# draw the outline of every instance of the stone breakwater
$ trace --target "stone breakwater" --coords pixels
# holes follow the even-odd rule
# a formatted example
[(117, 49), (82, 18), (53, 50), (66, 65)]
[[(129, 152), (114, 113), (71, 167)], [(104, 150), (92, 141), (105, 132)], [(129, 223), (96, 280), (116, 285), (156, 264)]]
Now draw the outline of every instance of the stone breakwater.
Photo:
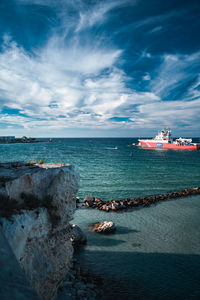
[(132, 198), (128, 198), (121, 200), (116, 200), (104, 201), (100, 199), (90, 196), (85, 197), (84, 202), (85, 207), (90, 208), (96, 208), (103, 211), (107, 212), (112, 211), (116, 212), (118, 211), (125, 210), (136, 207), (146, 207), (161, 201), (169, 200), (170, 199), (174, 199), (182, 197), (186, 197), (192, 195), (196, 195), (200, 194), (200, 187), (195, 187), (197, 188), (190, 188), (186, 189), (176, 192), (169, 193), (158, 195), (153, 195), (142, 197)]
[(72, 228), (69, 222), (76, 208), (76, 195), (79, 185), (79, 177), (74, 171), (72, 165), (60, 164), (47, 164), (28, 166), (21, 162), (16, 162), (12, 163), (0, 163), (0, 223), (2, 231), (21, 266), (25, 273), (27, 278), (42, 299), (47, 300), (54, 299), (56, 296), (57, 288), (71, 267), (71, 263), (73, 255), (73, 247), (70, 239), (72, 232)]

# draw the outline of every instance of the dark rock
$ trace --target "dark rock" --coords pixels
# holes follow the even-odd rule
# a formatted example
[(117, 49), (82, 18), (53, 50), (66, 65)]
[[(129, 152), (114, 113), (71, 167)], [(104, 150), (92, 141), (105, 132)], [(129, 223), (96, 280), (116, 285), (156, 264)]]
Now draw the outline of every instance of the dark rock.
[(85, 201), (85, 206), (88, 207), (93, 207), (94, 206), (94, 202), (90, 201)]
[(72, 241), (72, 245), (75, 247), (82, 246), (80, 245), (85, 245), (87, 243), (87, 239), (85, 235), (82, 231), (80, 227), (76, 225), (72, 225), (72, 233), (70, 239)]
[(129, 200), (127, 203), (129, 207), (132, 207), (133, 205), (133, 201)]
[(72, 286), (72, 282), (70, 281), (63, 281), (61, 285), (59, 286), (62, 287), (71, 288)]
[[(81, 267), (79, 262), (75, 259), (72, 268), (70, 272), (70, 274), (76, 274), (76, 276), (72, 278), (69, 276), (69, 272), (62, 284), (60, 285), (58, 299), (69, 299), (74, 300), (78, 299), (87, 300), (96, 300), (103, 299), (103, 291), (101, 288), (103, 283), (101, 278), (100, 278), (95, 275), (90, 273), (90, 271), (86, 269)], [(71, 294), (71, 296), (68, 295)]]
[(95, 285), (92, 283), (87, 283), (87, 287), (91, 289), (95, 289)]
[(103, 203), (104, 202), (97, 202), (96, 207), (100, 208), (101, 206), (102, 208)]
[(103, 201), (101, 199), (97, 198), (95, 198), (95, 202), (98, 203), (102, 203)]
[(86, 291), (84, 290), (77, 290), (77, 296), (80, 297), (84, 297), (86, 295)]
[(107, 205), (105, 207), (105, 211), (108, 212), (110, 211), (111, 207)]
[(121, 209), (125, 209), (127, 207), (123, 204), (120, 204), (119, 207)]
[(78, 290), (85, 290), (86, 286), (83, 282), (79, 281), (80, 282), (78, 282), (73, 286)]
[(100, 209), (100, 210), (104, 210), (105, 211), (107, 207), (107, 205), (105, 204), (101, 206)]
[(95, 201), (95, 198), (91, 196), (86, 196), (84, 199), (85, 202), (90, 202), (88, 201), (93, 202)]
[(111, 209), (114, 210), (118, 210), (119, 208), (119, 204), (113, 203), (111, 205)]

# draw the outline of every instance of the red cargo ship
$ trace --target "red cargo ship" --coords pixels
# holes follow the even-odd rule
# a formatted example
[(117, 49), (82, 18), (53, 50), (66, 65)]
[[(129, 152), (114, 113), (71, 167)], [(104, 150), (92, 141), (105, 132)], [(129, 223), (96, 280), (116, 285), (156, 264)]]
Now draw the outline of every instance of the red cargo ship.
[(145, 148), (155, 148), (166, 149), (185, 150), (195, 150), (200, 149), (200, 144), (192, 143), (192, 139), (181, 138), (175, 139), (176, 140), (171, 139), (171, 131), (167, 129), (163, 129), (162, 131), (157, 134), (155, 138), (151, 139), (139, 139), (138, 142), (137, 146)]

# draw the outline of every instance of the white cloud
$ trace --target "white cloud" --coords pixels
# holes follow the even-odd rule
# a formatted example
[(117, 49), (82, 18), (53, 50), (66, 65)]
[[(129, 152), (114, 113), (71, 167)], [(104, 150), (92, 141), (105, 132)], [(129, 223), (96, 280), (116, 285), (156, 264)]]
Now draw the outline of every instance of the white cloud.
[(199, 72), (199, 68), (200, 52), (195, 53), (190, 55), (175, 55), (165, 54), (162, 58), (162, 62), (157, 70), (155, 79), (151, 81), (151, 90), (162, 98), (169, 98), (171, 94), (177, 90), (179, 90), (181, 86), (184, 90), (185, 97), (190, 98), (192, 91), (188, 91), (189, 86), (187, 86), (188, 82), (192, 81)]
[[(184, 125), (194, 129), (199, 127), (198, 122), (200, 110), (199, 97), (199, 77), (186, 91), (187, 98), (174, 101), (163, 101), (163, 96), (168, 95), (177, 85), (192, 76), (192, 71), (197, 63), (200, 54), (196, 53), (189, 56), (171, 55), (165, 55), (155, 78), (151, 81), (149, 92), (137, 91), (127, 86), (129, 79), (125, 72), (116, 66), (122, 54), (122, 50), (102, 48), (95, 46), (95, 50), (86, 44), (84, 47), (72, 42), (66, 45), (54, 35), (45, 46), (31, 55), (9, 38), (5, 37), (4, 49), (0, 54), (0, 109), (6, 106), (20, 110), (20, 114), (16, 115), (5, 113), (0, 115), (0, 124), (6, 124), (14, 128), (20, 126), (27, 130), (33, 130), (43, 132), (59, 132), (67, 128), (91, 128), (112, 129), (116, 128), (141, 129), (145, 127), (154, 128), (159, 128), (163, 126), (176, 127)], [(115, 117), (129, 118), (133, 122), (115, 121)], [(147, 72), (143, 79), (150, 82), (150, 76)]]
[[(135, 28), (139, 28), (140, 27), (152, 25), (156, 24), (156, 25), (153, 30), (161, 30), (162, 28), (162, 23), (173, 18), (176, 18), (180, 16), (182, 16), (188, 11), (181, 9), (183, 10), (178, 9), (180, 10), (176, 10), (165, 13), (152, 16), (146, 18), (138, 21), (133, 24)], [(157, 25), (158, 24), (160, 25)]]
[(148, 127), (155, 128), (159, 126), (161, 127), (165, 126), (173, 128), (181, 128), (181, 126), (186, 126), (194, 129), (199, 128), (198, 121), (199, 120), (200, 108), (199, 100), (189, 101), (185, 101), (161, 101), (157, 103), (147, 103), (149, 104), (139, 106), (138, 122), (143, 120), (145, 127), (148, 123)]
[(59, 38), (54, 36), (48, 43), (48, 45), (38, 53), (40, 60), (43, 65), (51, 67), (56, 65), (57, 68), (63, 72), (74, 72), (86, 74), (94, 74), (99, 72), (105, 68), (112, 66), (116, 60), (120, 55), (122, 51), (121, 50), (117, 50), (101, 49), (96, 47), (94, 42), (92, 46), (88, 45), (82, 46), (76, 43), (72, 42), (66, 45), (64, 45), (61, 43)]
[(157, 26), (152, 29), (153, 30), (148, 31), (148, 34), (153, 34), (159, 32), (163, 29), (163, 26)]
[[(62, 126), (80, 126), (81, 121), (87, 124), (90, 119), (92, 119), (91, 115), (85, 115), (85, 110), (90, 110), (87, 106), (87, 101), (94, 91), (86, 83), (92, 82), (92, 77), (98, 75), (106, 68), (113, 68), (114, 63), (121, 53), (119, 50), (108, 51), (104, 50), (95, 50), (87, 48), (76, 48), (68, 46), (55, 47), (52, 41), (43, 49), (35, 55), (30, 56), (22, 47), (18, 47), (14, 42), (4, 44), (4, 50), (0, 55), (0, 76), (1, 106), (5, 105), (20, 110), (29, 117), (40, 118), (44, 118), (50, 125), (49, 118), (54, 118), (60, 115), (68, 116), (75, 114), (77, 123), (72, 124), (74, 118), (58, 120)], [(27, 122), (29, 126), (34, 126), (38, 124), (36, 121), (23, 117), (18, 118), (6, 115), (1, 117), (1, 121), (23, 125)], [(107, 86), (103, 88), (109, 89), (109, 81), (112, 86), (114, 79), (108, 76)], [(121, 86), (120, 71), (116, 70), (116, 79)], [(87, 116), (88, 120), (84, 120)], [(60, 126), (57, 122), (56, 126)]]
[(146, 81), (150, 81), (151, 79), (151, 77), (149, 73), (147, 73), (143, 76), (143, 80)]
[(105, 2), (101, 1), (90, 9), (86, 10), (85, 10), (79, 14), (80, 18), (79, 17), (79, 22), (76, 28), (76, 32), (83, 30), (86, 28), (94, 26), (95, 24), (102, 23), (105, 19), (107, 13), (112, 9), (118, 6), (124, 4), (122, 3), (128, 1), (126, 0), (120, 1), (109, 1)]
[(86, 45), (83, 47), (73, 44), (64, 46), (57, 37), (53, 37), (44, 48), (31, 55), (27, 53), (24, 49), (8, 39), (5, 41), (4, 50), (0, 55), (0, 75), (1, 105), (20, 110), (20, 115), (16, 116), (5, 114), (1, 116), (1, 122), (14, 125), (20, 125), (26, 128), (47, 128), (50, 130), (53, 128), (65, 128), (74, 127), (79, 128), (83, 127), (87, 128), (91, 126), (96, 127), (101, 126), (105, 128), (119, 126), (108, 121), (114, 116), (130, 114), (129, 107), (136, 104), (148, 103), (150, 101), (157, 101), (160, 99), (151, 93), (147, 93), (137, 92), (127, 88), (126, 83), (129, 79), (124, 72), (115, 66), (116, 61), (120, 59), (121, 50), (109, 49), (92, 49)]

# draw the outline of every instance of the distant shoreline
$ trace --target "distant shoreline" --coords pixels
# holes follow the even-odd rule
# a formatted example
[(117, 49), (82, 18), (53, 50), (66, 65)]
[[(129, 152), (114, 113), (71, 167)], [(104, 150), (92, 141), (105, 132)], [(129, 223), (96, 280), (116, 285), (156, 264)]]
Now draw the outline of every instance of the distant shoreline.
[(52, 141), (48, 140), (40, 140), (42, 141), (38, 140), (40, 141), (12, 141), (0, 142), (0, 144), (26, 144), (41, 143), (48, 143)]

